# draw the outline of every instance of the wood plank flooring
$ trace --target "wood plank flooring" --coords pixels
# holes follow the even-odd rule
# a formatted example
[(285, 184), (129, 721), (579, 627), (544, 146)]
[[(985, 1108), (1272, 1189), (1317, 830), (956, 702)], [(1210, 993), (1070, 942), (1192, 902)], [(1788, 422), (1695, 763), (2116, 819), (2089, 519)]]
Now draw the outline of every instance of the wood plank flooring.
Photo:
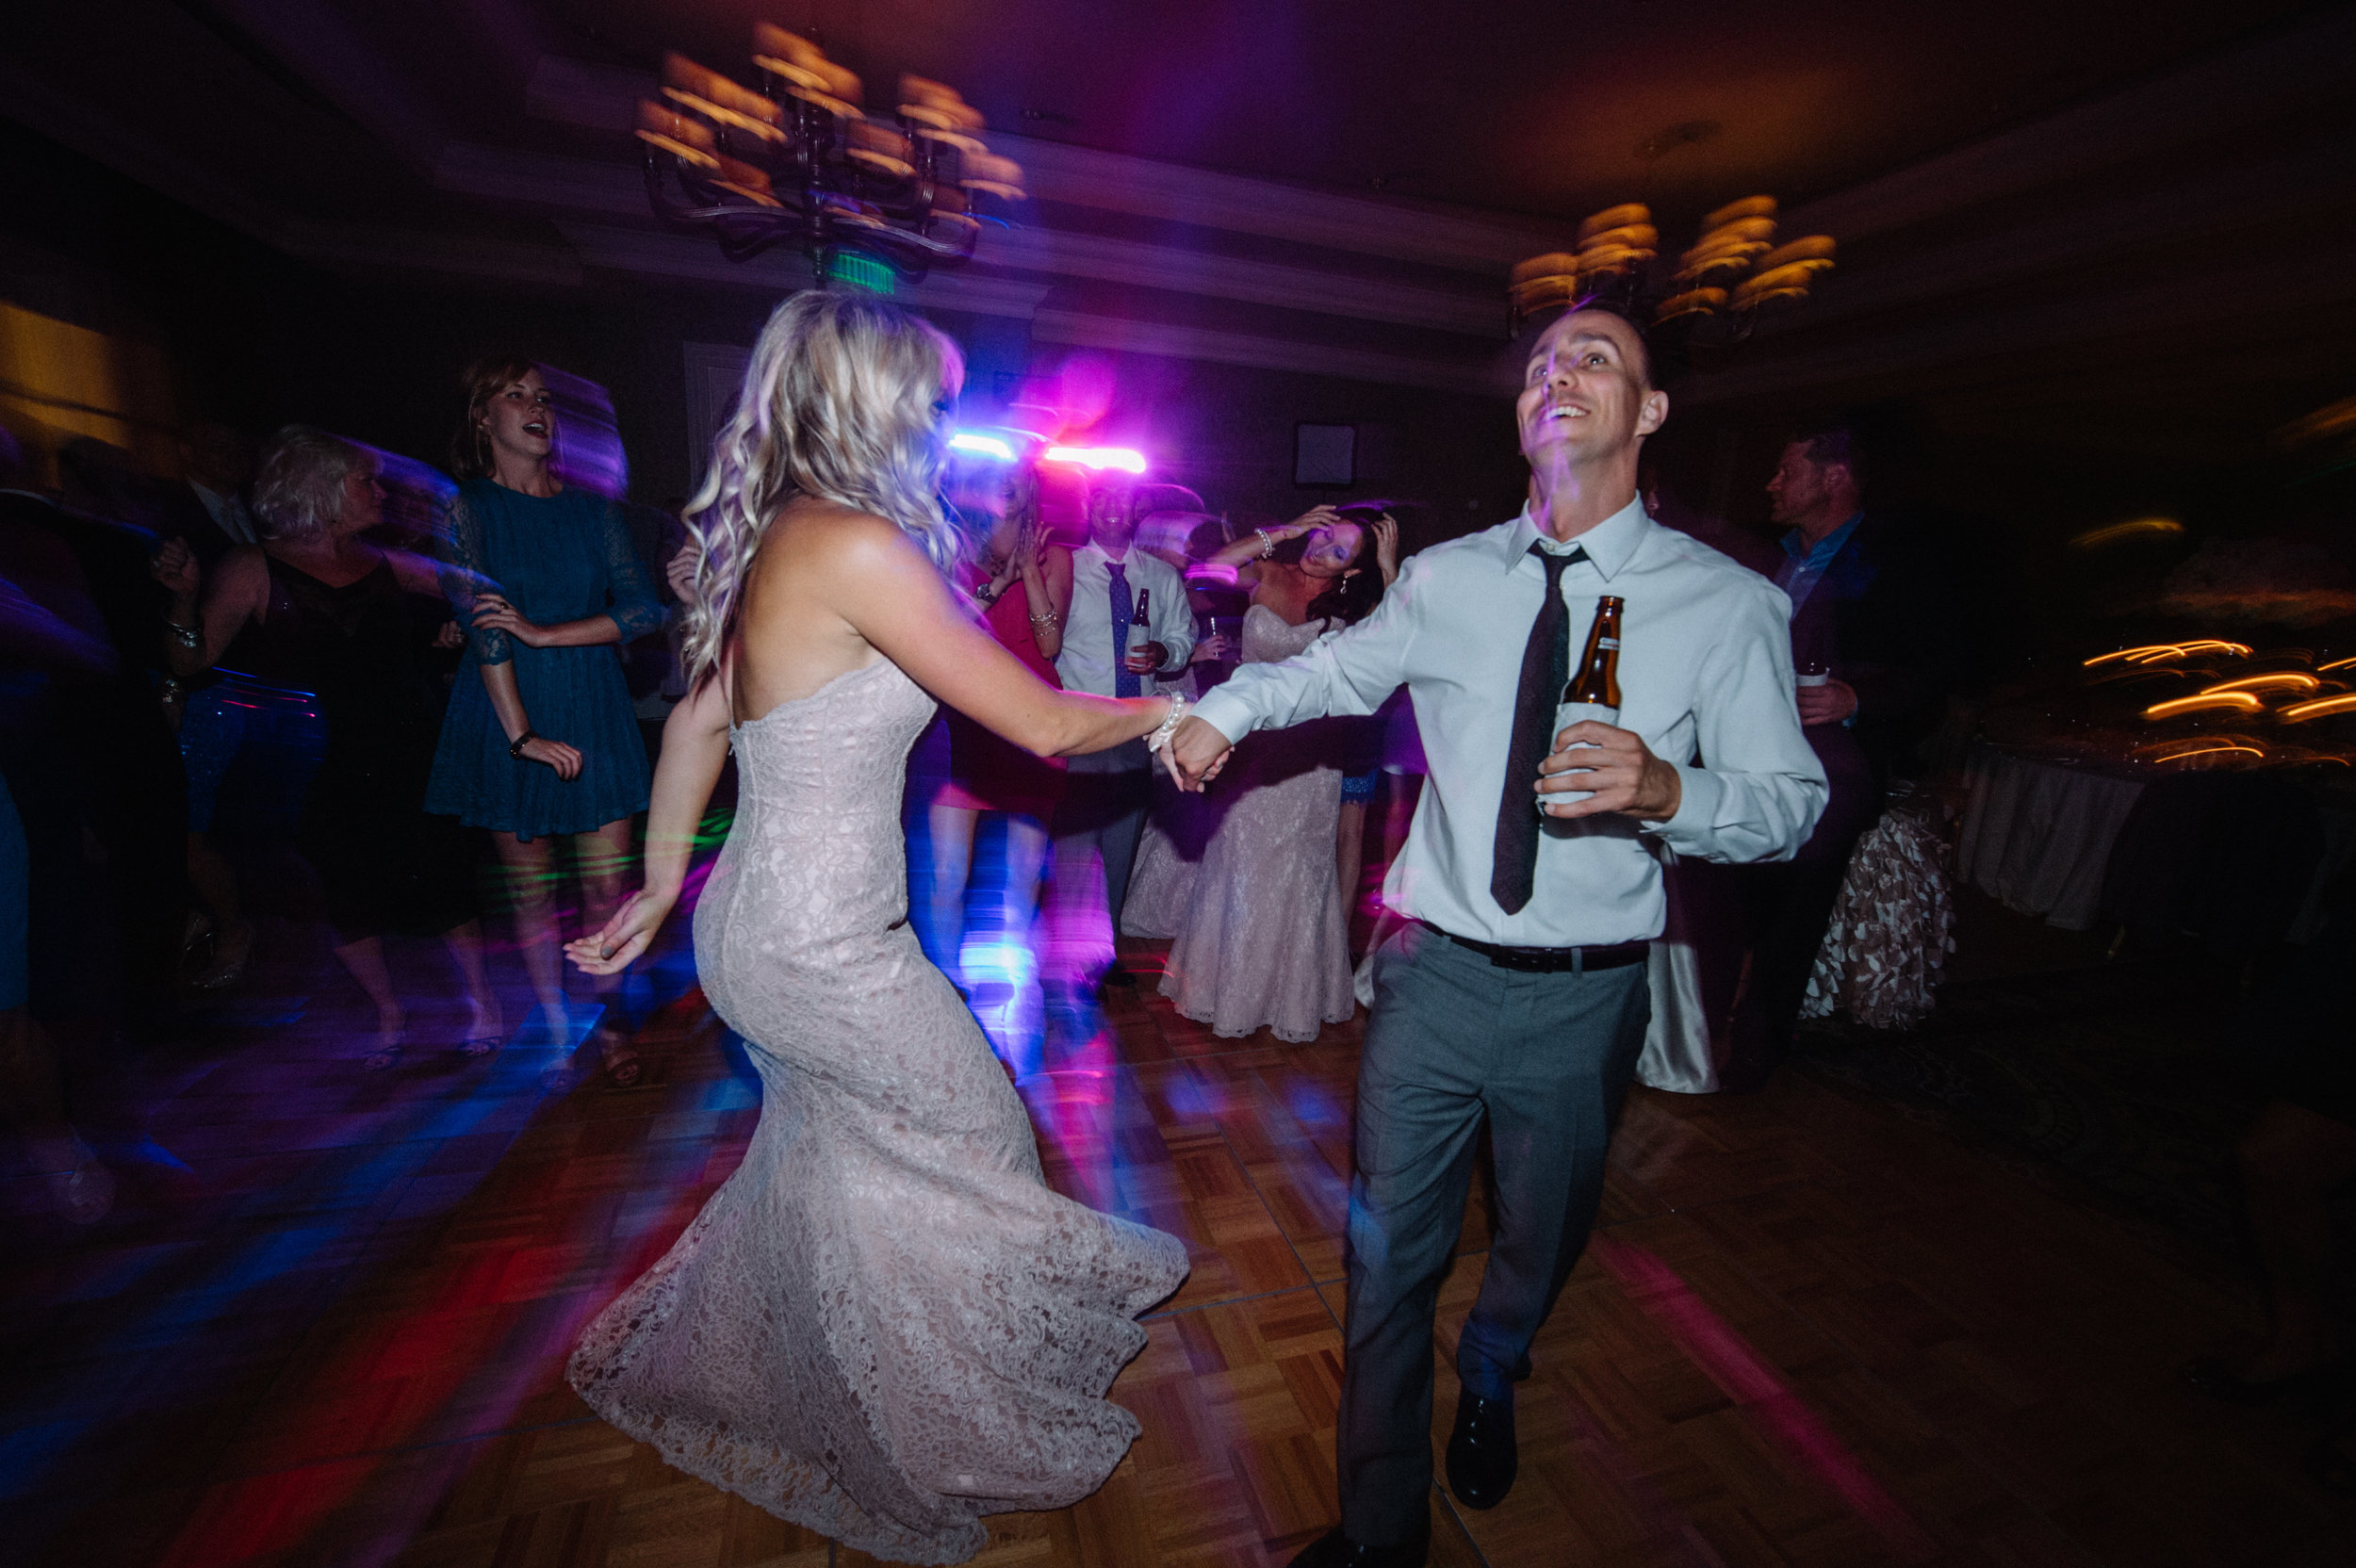
[[(759, 1110), (752, 1079), (690, 994), (649, 1025), (642, 1086), (543, 1093), (534, 1054), (513, 1048), (486, 1070), (420, 1054), (383, 1078), (354, 1070), (356, 1020), (322, 1003), (298, 1029), (251, 1033), (160, 1088), (151, 1132), (194, 1169), (90, 1233), (40, 1231), (11, 1266), (0, 1315), (8, 1429), (0, 1560), (79, 1567), (352, 1564), (405, 1568), (843, 1568), (868, 1560), (679, 1473), (589, 1414), (560, 1376), (579, 1327), (666, 1245), (734, 1166)], [(1433, 1491), (1436, 1565), (2334, 1564), (2350, 1561), (2356, 1512), (2311, 1489), (2297, 1469), (2302, 1430), (2277, 1413), (2219, 1409), (2174, 1386), (2175, 1363), (2254, 1321), (2250, 1299), (2221, 1271), (2184, 1268), (2104, 1212), (1899, 1113), (1789, 1070), (1768, 1093), (1737, 1101), (1634, 1091), (1614, 1147), (1602, 1226), (1542, 1337), (1519, 1397), (1522, 1478), (1494, 1511), (1461, 1510)], [(1145, 1433), (1103, 1491), (1069, 1511), (997, 1518), (983, 1562), (1055, 1568), (1279, 1563), (1330, 1526), (1355, 1024), (1305, 1047), (1219, 1039), (1150, 995), (1151, 978), (1027, 1095), (1058, 1188), (1183, 1237), (1195, 1269), (1114, 1390)], [(1477, 1189), (1440, 1312), (1435, 1452), (1454, 1413), (1448, 1357), (1478, 1282), (1489, 1224)]]

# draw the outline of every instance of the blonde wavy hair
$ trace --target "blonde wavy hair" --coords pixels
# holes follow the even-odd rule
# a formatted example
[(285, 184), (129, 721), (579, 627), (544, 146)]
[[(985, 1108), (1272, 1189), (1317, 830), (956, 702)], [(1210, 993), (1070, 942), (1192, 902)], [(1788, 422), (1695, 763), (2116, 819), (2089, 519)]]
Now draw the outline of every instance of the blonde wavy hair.
[(710, 471), (683, 517), (699, 548), (695, 606), (684, 620), (682, 654), (690, 684), (698, 684), (715, 669), (738, 616), (744, 578), (769, 525), (788, 501), (807, 495), (884, 517), (907, 532), (945, 573), (961, 548), (958, 531), (939, 496), (945, 444), (940, 404), (962, 383), (963, 358), (951, 339), (920, 317), (873, 296), (846, 291), (807, 291), (789, 297), (773, 312), (755, 347), (734, 414), (715, 441)]

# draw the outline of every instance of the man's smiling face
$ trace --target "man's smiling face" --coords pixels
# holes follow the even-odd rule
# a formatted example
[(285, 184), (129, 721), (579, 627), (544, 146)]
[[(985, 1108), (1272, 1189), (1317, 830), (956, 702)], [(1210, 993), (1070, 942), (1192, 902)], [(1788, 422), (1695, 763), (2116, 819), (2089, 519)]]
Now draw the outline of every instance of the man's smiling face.
[(1603, 455), (1658, 429), (1666, 414), (1666, 396), (1649, 387), (1644, 346), (1630, 322), (1606, 311), (1577, 311), (1559, 318), (1542, 334), (1528, 362), (1516, 407), (1522, 452), (1535, 466), (1567, 458), (1574, 463)]

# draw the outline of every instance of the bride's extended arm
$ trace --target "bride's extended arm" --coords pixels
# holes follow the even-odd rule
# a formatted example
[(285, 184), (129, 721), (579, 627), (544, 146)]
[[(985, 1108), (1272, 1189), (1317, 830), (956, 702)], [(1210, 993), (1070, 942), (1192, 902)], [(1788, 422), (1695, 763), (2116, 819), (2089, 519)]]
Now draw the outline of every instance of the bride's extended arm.
[(714, 675), (674, 709), (665, 724), (660, 760), (653, 781), (646, 831), (643, 888), (627, 901), (600, 931), (567, 944), (566, 952), (577, 967), (595, 975), (616, 972), (644, 953), (679, 898), (702, 817), (728, 753), (729, 712), (725, 681)]
[(829, 598), (855, 630), (940, 701), (966, 714), (1015, 744), (1042, 756), (1068, 756), (1103, 750), (1155, 730), (1171, 709), (1168, 698), (1117, 699), (1062, 691), (1040, 680), (957, 607), (944, 580), (905, 533), (881, 519), (864, 518), (840, 533), (828, 568)]

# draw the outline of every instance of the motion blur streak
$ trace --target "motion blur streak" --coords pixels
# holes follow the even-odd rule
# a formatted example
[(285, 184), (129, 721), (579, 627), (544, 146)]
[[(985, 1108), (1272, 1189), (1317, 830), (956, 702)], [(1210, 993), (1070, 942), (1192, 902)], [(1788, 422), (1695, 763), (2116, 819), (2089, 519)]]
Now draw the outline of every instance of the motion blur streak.
[(2148, 517), (2093, 529), (2073, 537), (2070, 542), (2073, 547), (2084, 549), (2097, 548), (2131, 537), (2182, 535), (2185, 531), (2182, 523), (2167, 517)]
[(1015, 459), (1015, 453), (1007, 442), (999, 437), (973, 433), (959, 432), (953, 435), (948, 443), (952, 450), (993, 458), (998, 461), (1012, 463)]
[(1131, 449), (1052, 446), (1043, 452), (1042, 462), (1077, 465), (1096, 470), (1114, 468), (1140, 475), (1147, 471), (1147, 462), (1144, 455)]
[(2292, 690), (2306, 692), (2319, 689), (2322, 683), (2316, 677), (2298, 672), (2281, 672), (2238, 678), (2205, 688), (2201, 694), (2214, 694), (2236, 691)]
[(1675, 1270), (1644, 1249), (1598, 1235), (1592, 1244), (1598, 1260), (1686, 1357), (1702, 1369), (1744, 1413), (1808, 1463), (1882, 1540), (1891, 1561), (1922, 1561), (1937, 1555), (1937, 1544), (1873, 1478), (1812, 1409), (1787, 1387), (1761, 1355), (1703, 1301)]
[(2356, 711), (2356, 694), (2348, 694), (2293, 705), (2281, 710), (2281, 717), (2286, 722), (2299, 722), (2338, 713)]
[(2089, 658), (2082, 662), (2085, 666), (2089, 667), (2114, 661), (2123, 661), (2139, 663), (2160, 662), (2186, 657), (2197, 654), (2225, 654), (2236, 657), (2249, 657), (2252, 650), (2249, 645), (2214, 639), (2201, 639), (2180, 644), (2151, 645), (2118, 650)]
[(2143, 715), (2147, 719), (2158, 719), (2208, 709), (2231, 709), (2247, 711), (2260, 710), (2264, 705), (2258, 697), (2244, 692), (2215, 691), (2158, 703), (2145, 710)]

